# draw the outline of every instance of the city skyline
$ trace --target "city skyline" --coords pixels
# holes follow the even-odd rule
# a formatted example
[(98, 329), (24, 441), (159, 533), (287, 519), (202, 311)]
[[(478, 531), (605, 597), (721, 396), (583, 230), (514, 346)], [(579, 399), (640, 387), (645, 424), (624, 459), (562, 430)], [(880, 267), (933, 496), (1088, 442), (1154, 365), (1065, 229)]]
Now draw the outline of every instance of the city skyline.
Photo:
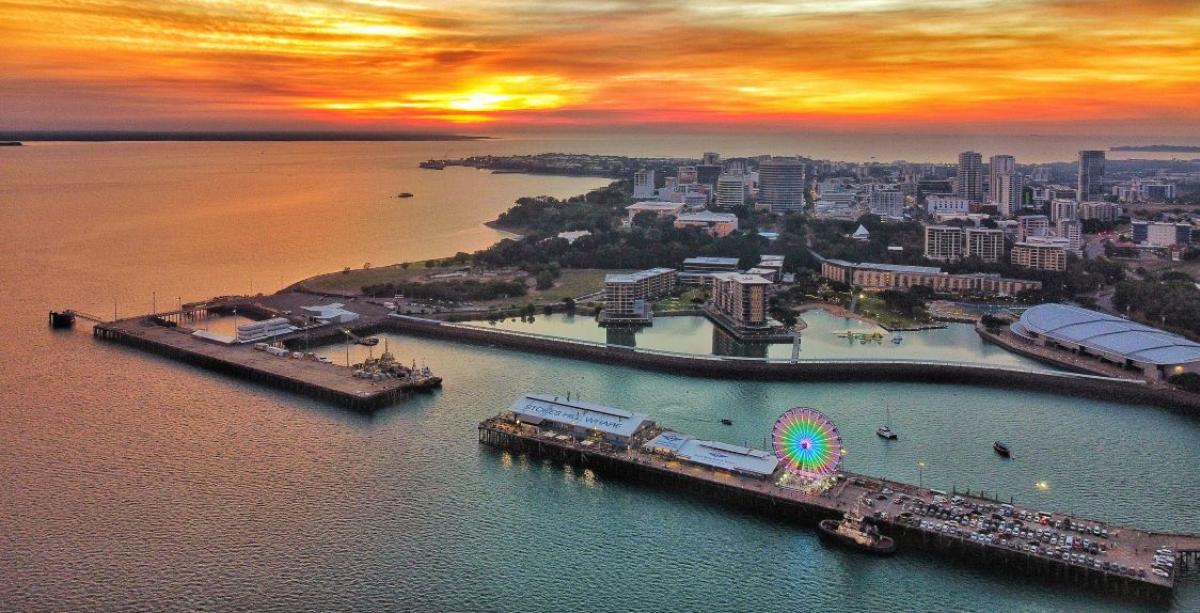
[(448, 7), (422, 1), (291, 1), (262, 5), (236, 0), (202, 3), (184, 0), (147, 4), (125, 0), (48, 3), (37, 0), (6, 3), (0, 29), (5, 41), (0, 67), (4, 129), (407, 129), (501, 133), (510, 130), (663, 127), (683, 130), (781, 128), (801, 131), (1122, 134), (1200, 135), (1200, 5), (1172, 0), (1075, 2), (1064, 0), (929, 2), (870, 0), (823, 2), (690, 3), (684, 7), (652, 2), (504, 3), (474, 0)]

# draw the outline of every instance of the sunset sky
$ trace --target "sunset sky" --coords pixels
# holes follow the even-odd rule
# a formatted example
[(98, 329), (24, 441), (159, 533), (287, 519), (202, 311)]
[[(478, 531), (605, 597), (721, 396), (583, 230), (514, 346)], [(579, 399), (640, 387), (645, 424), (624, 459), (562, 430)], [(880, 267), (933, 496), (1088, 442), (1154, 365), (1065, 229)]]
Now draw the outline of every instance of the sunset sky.
[(609, 0), (541, 2), (522, 0), (0, 0), (0, 129), (429, 129), (475, 133), (538, 128), (605, 129), (648, 125), (684, 129), (772, 129), (862, 131), (1101, 133), (1200, 135), (1200, 0), (698, 0), (679, 2)]

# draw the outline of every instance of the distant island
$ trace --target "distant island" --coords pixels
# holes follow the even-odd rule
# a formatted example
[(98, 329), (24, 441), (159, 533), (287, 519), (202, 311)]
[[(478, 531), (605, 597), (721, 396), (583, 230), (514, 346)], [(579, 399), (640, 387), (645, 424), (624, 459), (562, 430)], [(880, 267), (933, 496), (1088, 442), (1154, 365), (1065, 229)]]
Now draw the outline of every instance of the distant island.
[(340, 141), (348, 142), (367, 141), (441, 141), (484, 140), (492, 137), (439, 133), (323, 131), (151, 131), (30, 131), (26, 132), (0, 132), (0, 140), (23, 141), (61, 141), (84, 142), (137, 141), (248, 141), (257, 142)]
[(1110, 147), (1110, 151), (1158, 152), (1171, 152), (1194, 153), (1200, 153), (1200, 146), (1192, 146), (1170, 145), (1159, 144), (1155, 145), (1134, 145), (1116, 146)]

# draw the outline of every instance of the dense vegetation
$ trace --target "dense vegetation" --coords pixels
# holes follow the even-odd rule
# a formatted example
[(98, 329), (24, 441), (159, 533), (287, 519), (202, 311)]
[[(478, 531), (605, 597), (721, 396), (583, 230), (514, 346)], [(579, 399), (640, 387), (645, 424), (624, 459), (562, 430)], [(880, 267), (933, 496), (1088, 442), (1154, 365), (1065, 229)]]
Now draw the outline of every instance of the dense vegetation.
[[(685, 258), (698, 256), (737, 257), (743, 267), (754, 266), (762, 253), (783, 254), (790, 269), (815, 268), (815, 263), (806, 247), (806, 224), (799, 214), (781, 218), (767, 214), (755, 214), (747, 207), (738, 207), (733, 212), (739, 215), (740, 232), (725, 238), (714, 238), (697, 228), (676, 229), (670, 219), (660, 219), (650, 215), (639, 215), (630, 227), (621, 227), (631, 187), (628, 181), (622, 181), (580, 197), (562, 200), (547, 197), (523, 198), (496, 220), (497, 226), (521, 230), (526, 235), (518, 239), (505, 239), (487, 249), (471, 254), (461, 253), (440, 263), (463, 264), (470, 262), (493, 267), (520, 267), (535, 275), (546, 269), (573, 268), (640, 269), (660, 266), (680, 267)], [(764, 225), (779, 228), (780, 238), (771, 242), (758, 235), (756, 229)], [(558, 232), (587, 230), (593, 233), (571, 242), (557, 237)]]
[(526, 233), (544, 236), (566, 231), (583, 230), (602, 232), (612, 230), (624, 214), (624, 207), (628, 202), (628, 195), (632, 188), (628, 181), (618, 181), (607, 187), (592, 191), (585, 195), (562, 200), (546, 196), (519, 198), (513, 207), (499, 215), (493, 225), (503, 228), (515, 229)]
[[(813, 220), (808, 222), (811, 232), (813, 250), (827, 258), (858, 262), (884, 263), (910, 265), (929, 265), (923, 256), (924, 244), (924, 228), (919, 222), (884, 222), (879, 216), (867, 214), (855, 221), (835, 220)], [(869, 241), (864, 242), (849, 238), (861, 223), (870, 233)], [(888, 246), (900, 246), (904, 251), (889, 251)]]
[(1170, 383), (1177, 386), (1186, 391), (1196, 393), (1200, 393), (1200, 374), (1188, 372), (1169, 376), (1167, 380)]
[(1120, 311), (1127, 311), (1132, 316), (1153, 325), (1175, 330), (1194, 337), (1200, 337), (1200, 291), (1188, 276), (1164, 275), (1161, 280), (1150, 277), (1140, 281), (1130, 280), (1118, 283), (1113, 299), (1114, 307)]

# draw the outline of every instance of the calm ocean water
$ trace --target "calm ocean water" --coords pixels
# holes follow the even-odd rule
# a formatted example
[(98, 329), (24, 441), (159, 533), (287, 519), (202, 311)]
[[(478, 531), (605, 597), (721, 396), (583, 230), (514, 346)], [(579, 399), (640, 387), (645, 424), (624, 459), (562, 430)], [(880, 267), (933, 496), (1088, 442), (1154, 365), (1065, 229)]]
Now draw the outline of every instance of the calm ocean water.
[[(572, 391), (586, 399), (641, 410), (691, 433), (737, 443), (759, 444), (780, 411), (799, 403), (822, 408), (838, 422), (847, 441), (849, 469), (916, 481), (916, 461), (926, 462), (926, 483), (1002, 492), (1024, 501), (1153, 529), (1198, 531), (1200, 422), (1164, 410), (1051, 395), (947, 385), (770, 383), (702, 380), (404, 337), (388, 339), (398, 356), (426, 361), (447, 379), (446, 390), (366, 417), (91, 340), (85, 329), (54, 333), (45, 327), (46, 310), (71, 306), (101, 313), (147, 311), (154, 291), (160, 306), (225, 293), (270, 290), (303, 276), (336, 268), (437, 256), (482, 247), (499, 236), (480, 224), (523, 194), (569, 195), (603, 184), (604, 180), (493, 175), (465, 170), (417, 171), (414, 162), (425, 157), (505, 150), (582, 150), (588, 145), (531, 141), (496, 143), (50, 144), (0, 151), (0, 583), (0, 611), (261, 610), (725, 610), (1047, 610), (1124, 611), (1141, 605), (1001, 576), (909, 552), (885, 561), (824, 548), (811, 531), (573, 469), (479, 448), (474, 427), (525, 390)], [(1174, 609), (1200, 610), (1200, 580), (1184, 581)], [(889, 405), (901, 443), (885, 445), (872, 434)], [(1011, 442), (1018, 459), (1000, 463), (989, 448), (997, 437)], [(411, 201), (392, 198), (400, 190), (417, 194)], [(1050, 491), (1034, 491), (1037, 480), (1050, 481)]]

